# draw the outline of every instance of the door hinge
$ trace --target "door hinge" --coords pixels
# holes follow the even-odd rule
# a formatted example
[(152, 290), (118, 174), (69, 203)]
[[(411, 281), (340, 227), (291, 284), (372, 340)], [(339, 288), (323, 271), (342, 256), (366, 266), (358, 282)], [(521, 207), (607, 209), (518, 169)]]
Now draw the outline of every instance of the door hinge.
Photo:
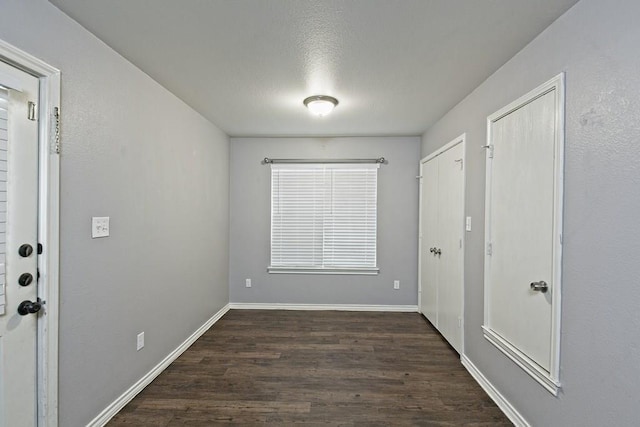
[(61, 150), (60, 137), (60, 111), (59, 107), (54, 107), (53, 118), (53, 133), (52, 150), (55, 154), (59, 154)]
[(493, 158), (494, 156), (494, 145), (490, 144), (486, 145), (481, 146), (481, 148), (489, 149), (488, 150), (488, 156), (489, 158)]
[(486, 254), (488, 255), (492, 255), (493, 250), (492, 245), (492, 243), (487, 243), (486, 248)]
[(32, 121), (36, 121), (37, 111), (37, 106), (34, 102), (30, 101), (28, 101), (28, 120)]

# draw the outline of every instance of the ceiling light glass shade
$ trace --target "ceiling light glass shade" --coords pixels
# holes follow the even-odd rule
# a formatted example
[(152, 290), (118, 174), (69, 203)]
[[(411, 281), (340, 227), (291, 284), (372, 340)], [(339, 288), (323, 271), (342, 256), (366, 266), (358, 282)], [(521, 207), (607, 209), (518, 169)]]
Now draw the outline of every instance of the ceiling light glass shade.
[(322, 95), (317, 95), (306, 98), (303, 102), (304, 104), (309, 110), (312, 114), (320, 116), (324, 116), (330, 113), (338, 103), (337, 99), (333, 97)]

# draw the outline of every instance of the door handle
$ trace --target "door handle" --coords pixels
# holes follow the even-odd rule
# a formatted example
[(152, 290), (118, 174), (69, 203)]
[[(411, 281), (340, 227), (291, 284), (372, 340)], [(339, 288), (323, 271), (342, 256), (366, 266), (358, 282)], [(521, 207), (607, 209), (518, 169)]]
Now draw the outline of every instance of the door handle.
[(530, 289), (533, 291), (538, 291), (544, 293), (548, 292), (548, 284), (544, 281), (540, 281), (536, 282), (532, 282), (530, 285)]
[(39, 297), (35, 303), (29, 300), (24, 301), (19, 305), (17, 310), (20, 315), (23, 316), (36, 313), (40, 311), (42, 307), (42, 302)]

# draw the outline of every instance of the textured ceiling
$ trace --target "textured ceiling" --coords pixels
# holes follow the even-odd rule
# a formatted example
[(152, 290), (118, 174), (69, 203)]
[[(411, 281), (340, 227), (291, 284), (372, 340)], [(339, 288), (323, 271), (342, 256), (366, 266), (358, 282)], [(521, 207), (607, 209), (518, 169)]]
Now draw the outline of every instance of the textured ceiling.
[[(419, 135), (578, 0), (204, 0), (49, 0), (54, 4), (187, 103), (232, 136), (254, 136)], [(321, 118), (311, 116), (301, 103), (304, 98), (315, 93), (338, 97), (340, 104), (331, 115)]]

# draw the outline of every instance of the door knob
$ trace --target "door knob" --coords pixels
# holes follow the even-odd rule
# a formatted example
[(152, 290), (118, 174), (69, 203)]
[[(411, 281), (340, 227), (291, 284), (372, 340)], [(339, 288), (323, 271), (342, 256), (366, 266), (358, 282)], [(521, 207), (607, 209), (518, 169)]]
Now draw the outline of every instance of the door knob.
[(19, 277), (18, 281), (19, 285), (25, 287), (23, 286), (27, 286), (31, 284), (33, 280), (33, 276), (29, 273), (24, 273)]
[(24, 244), (20, 246), (18, 252), (21, 257), (29, 257), (33, 252), (33, 248), (31, 245), (27, 244)]
[(36, 302), (31, 302), (33, 301), (26, 300), (20, 303), (17, 310), (19, 314), (23, 316), (29, 314), (33, 314), (39, 312), (42, 307), (42, 303), (39, 297)]
[(533, 291), (538, 291), (544, 293), (548, 292), (548, 284), (544, 281), (541, 281), (537, 282), (532, 282), (530, 285), (530, 289)]

